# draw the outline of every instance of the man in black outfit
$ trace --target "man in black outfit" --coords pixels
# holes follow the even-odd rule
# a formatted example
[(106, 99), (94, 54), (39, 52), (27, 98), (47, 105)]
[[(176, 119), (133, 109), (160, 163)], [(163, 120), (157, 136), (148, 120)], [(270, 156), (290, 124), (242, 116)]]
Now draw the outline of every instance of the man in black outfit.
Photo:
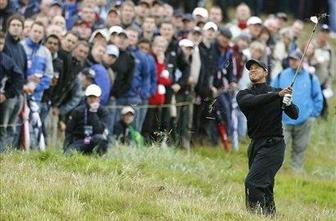
[(88, 154), (92, 153), (96, 148), (96, 152), (100, 155), (107, 153), (108, 143), (107, 136), (108, 134), (106, 125), (108, 112), (105, 108), (100, 105), (100, 97), (102, 93), (101, 89), (96, 84), (90, 84), (85, 91), (85, 103), (77, 108), (73, 111), (67, 124), (65, 135), (64, 148), (64, 152), (67, 154), (71, 153), (76, 150), (83, 153)]
[(282, 90), (270, 87), (266, 83), (266, 79), (268, 72), (265, 64), (259, 61), (251, 59), (246, 63), (246, 67), (249, 71), (249, 77), (253, 85), (251, 88), (239, 91), (237, 98), (238, 105), (247, 118), (248, 132), (251, 142), (248, 148), (249, 171), (245, 180), (246, 204), (248, 210), (266, 215), (274, 216), (276, 211), (273, 194), (274, 178), (282, 164), (284, 159), (285, 146), (281, 121), (283, 112), (293, 119), (298, 119), (298, 108), (291, 101), (292, 88), (289, 87)]

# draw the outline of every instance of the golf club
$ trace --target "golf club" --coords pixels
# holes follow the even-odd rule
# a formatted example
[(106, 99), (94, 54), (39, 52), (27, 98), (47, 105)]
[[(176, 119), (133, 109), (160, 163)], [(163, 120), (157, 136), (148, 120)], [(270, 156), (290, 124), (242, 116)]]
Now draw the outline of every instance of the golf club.
[[(324, 13), (319, 16), (311, 16), (309, 20), (315, 24), (311, 34), (308, 40), (308, 41), (307, 45), (306, 45), (301, 59), (297, 69), (296, 70), (295, 74), (292, 81), (290, 85), (290, 87), (294, 87), (293, 86), (295, 82), (299, 72), (300, 72), (303, 61), (308, 48), (310, 44), (317, 27), (320, 21), (328, 16), (326, 13)], [(283, 102), (282, 107), (283, 110), (285, 108), (285, 104)]]

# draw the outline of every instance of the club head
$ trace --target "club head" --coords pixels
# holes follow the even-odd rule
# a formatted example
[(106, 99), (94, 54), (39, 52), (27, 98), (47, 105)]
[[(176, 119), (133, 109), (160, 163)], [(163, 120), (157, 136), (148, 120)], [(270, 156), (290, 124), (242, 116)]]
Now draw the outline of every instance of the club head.
[(310, 16), (310, 20), (315, 24), (319, 23), (318, 22), (318, 18), (316, 16), (312, 16), (311, 18)]

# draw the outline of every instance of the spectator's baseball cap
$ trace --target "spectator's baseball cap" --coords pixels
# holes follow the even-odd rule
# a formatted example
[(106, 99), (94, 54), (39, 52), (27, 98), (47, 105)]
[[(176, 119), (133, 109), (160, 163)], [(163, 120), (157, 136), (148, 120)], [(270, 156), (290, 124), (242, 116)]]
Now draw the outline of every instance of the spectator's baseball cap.
[(207, 9), (201, 7), (197, 7), (193, 10), (192, 15), (195, 19), (197, 17), (195, 16), (200, 16), (206, 19), (208, 19), (208, 13)]
[(330, 29), (328, 25), (326, 24), (322, 24), (320, 27), (320, 32), (330, 32)]
[(101, 89), (98, 85), (94, 84), (92, 84), (88, 86), (85, 91), (85, 95), (86, 97), (91, 96), (100, 97), (102, 93)]
[(96, 35), (100, 34), (101, 35), (105, 38), (106, 41), (109, 41), (109, 37), (108, 33), (106, 29), (98, 29), (96, 30), (92, 33), (90, 38), (89, 41), (90, 42), (92, 42)]
[(183, 39), (179, 41), (179, 46), (182, 47), (189, 47), (193, 48), (194, 46), (194, 44), (191, 40), (187, 39)]
[(220, 28), (219, 34), (222, 35), (227, 38), (230, 39), (232, 38), (232, 33), (229, 28), (222, 28), (221, 30)]
[(119, 51), (118, 47), (117, 47), (114, 45), (108, 45), (106, 49), (106, 54), (113, 56), (115, 56), (117, 58), (119, 55)]
[(85, 68), (79, 73), (85, 76), (89, 77), (93, 79), (95, 78), (96, 74), (94, 70), (90, 68)]
[(217, 31), (218, 30), (218, 26), (213, 22), (209, 21), (211, 22), (207, 22), (203, 27), (203, 31), (204, 29), (205, 31), (210, 29), (214, 29), (212, 30)]
[(120, 26), (112, 26), (109, 30), (110, 35), (114, 34), (121, 35), (126, 35), (124, 36), (128, 37), (127, 34), (124, 29)]
[(125, 114), (131, 113), (133, 116), (135, 114), (135, 110), (130, 106), (126, 106), (122, 108), (121, 113), (123, 115), (127, 115)]
[(176, 10), (175, 12), (174, 10), (173, 17), (179, 18), (183, 18), (184, 16), (184, 15), (180, 10)]
[(108, 12), (107, 14), (109, 14), (113, 12), (119, 15), (119, 12), (117, 8), (113, 7), (111, 7)]
[(248, 34), (243, 32), (241, 33), (234, 39), (238, 40), (242, 40), (249, 43), (251, 42), (251, 36)]
[(192, 33), (196, 33), (201, 34), (202, 33), (202, 29), (200, 27), (196, 26), (192, 29)]
[(288, 57), (288, 58), (297, 60), (301, 60), (303, 56), (303, 55), (300, 51), (296, 50), (298, 51), (295, 51), (291, 53), (290, 54)]
[(276, 15), (276, 18), (279, 18), (285, 20), (283, 21), (288, 21), (288, 18), (286, 13), (282, 12), (278, 12)]
[(252, 64), (256, 64), (261, 67), (266, 71), (268, 71), (266, 64), (264, 62), (253, 59), (249, 59), (251, 60), (247, 61), (246, 65), (245, 65), (247, 70), (250, 70), (250, 68)]
[(188, 21), (193, 21), (193, 16), (190, 14), (185, 14), (182, 19), (182, 21), (185, 21), (183, 22)]
[(262, 25), (262, 21), (261, 18), (260, 18), (256, 16), (254, 16), (250, 17), (247, 21), (247, 25)]

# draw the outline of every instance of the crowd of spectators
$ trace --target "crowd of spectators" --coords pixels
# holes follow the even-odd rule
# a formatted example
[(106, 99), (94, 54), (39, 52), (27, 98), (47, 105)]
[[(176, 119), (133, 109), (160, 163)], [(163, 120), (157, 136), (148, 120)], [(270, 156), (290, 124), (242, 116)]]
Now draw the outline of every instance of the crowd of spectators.
[[(103, 113), (103, 117), (92, 121), (99, 126), (100, 133), (108, 143), (113, 142), (144, 144), (159, 143), (163, 145), (172, 145), (187, 148), (194, 144), (207, 143), (217, 146), (225, 135), (221, 129), (223, 124), (235, 151), (239, 148), (239, 139), (246, 136), (246, 119), (239, 109), (235, 98), (238, 91), (251, 85), (245, 64), (248, 59), (255, 59), (266, 63), (269, 71), (268, 83), (276, 80), (280, 72), (290, 67), (290, 54), (304, 49), (305, 45), (299, 45), (305, 23), (300, 20), (289, 21), (287, 14), (282, 12), (274, 13), (262, 18), (253, 15), (251, 8), (245, 3), (238, 4), (235, 9), (235, 18), (229, 18), (220, 5), (213, 4), (207, 7), (204, 1), (188, 1), (191, 5), (183, 6), (174, 1), (142, 0), (134, 1), (96, 0), (63, 0), (23, 0), (15, 1), (1, 0), (0, 8), (0, 150), (10, 147), (17, 147), (44, 149), (48, 143), (48, 119), (55, 116), (58, 120), (58, 128), (61, 133), (66, 133), (66, 142), (70, 143), (68, 135), (80, 129), (85, 130), (86, 126), (76, 127), (85, 118), (86, 106), (94, 113)], [(330, 43), (331, 30), (327, 24), (321, 24), (318, 28), (317, 34), (307, 51), (303, 66), (306, 71), (316, 76), (324, 95), (323, 116), (327, 117), (327, 100), (332, 94), (332, 83), (335, 72), (335, 52)], [(89, 91), (91, 85), (97, 86), (101, 93)], [(93, 96), (99, 97), (99, 102), (88, 102)], [(107, 150), (104, 142), (102, 153)]]

